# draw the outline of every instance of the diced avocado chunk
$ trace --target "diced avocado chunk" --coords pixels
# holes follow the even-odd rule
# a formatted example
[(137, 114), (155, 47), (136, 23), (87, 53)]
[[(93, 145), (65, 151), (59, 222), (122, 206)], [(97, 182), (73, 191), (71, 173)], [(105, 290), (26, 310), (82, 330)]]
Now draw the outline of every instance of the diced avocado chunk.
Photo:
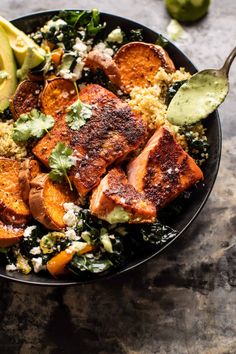
[(45, 58), (45, 51), (41, 48), (30, 38), (23, 32), (21, 31), (8, 21), (0, 16), (0, 25), (5, 31), (10, 43), (10, 45), (13, 51), (17, 61), (21, 67), (24, 63), (25, 59), (28, 52), (28, 48), (32, 48), (32, 55), (29, 69), (33, 68), (39, 65)]
[(0, 71), (1, 75), (0, 84), (0, 112), (3, 112), (9, 105), (9, 99), (13, 94), (15, 92), (17, 80), (16, 77), (16, 65), (13, 53), (11, 48), (9, 42), (8, 38), (3, 28), (0, 25), (0, 42), (1, 46), (0, 57)]
[(107, 221), (111, 224), (120, 223), (124, 223), (129, 221), (130, 219), (129, 214), (120, 206), (116, 206), (106, 217), (106, 221)]

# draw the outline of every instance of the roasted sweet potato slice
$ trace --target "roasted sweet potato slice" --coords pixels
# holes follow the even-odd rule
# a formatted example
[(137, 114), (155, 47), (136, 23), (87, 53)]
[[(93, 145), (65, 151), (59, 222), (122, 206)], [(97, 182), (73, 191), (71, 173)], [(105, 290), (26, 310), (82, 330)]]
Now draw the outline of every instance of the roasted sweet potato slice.
[(25, 203), (28, 203), (30, 188), (30, 183), (32, 179), (33, 179), (39, 174), (41, 169), (37, 160), (31, 159), (29, 158), (22, 162), (20, 167), (19, 176), (19, 181), (21, 188), (21, 194), (23, 199)]
[(53, 116), (55, 118), (57, 118), (58, 112), (62, 111), (64, 107), (66, 107), (72, 99), (72, 98), (76, 96), (76, 92), (75, 87), (73, 81), (61, 78), (55, 78), (47, 81), (45, 86), (40, 96), (40, 100), (42, 111), (46, 114)]
[(33, 217), (46, 227), (52, 230), (61, 230), (66, 226), (63, 220), (63, 217), (65, 213), (63, 205), (68, 202), (74, 202), (78, 196), (76, 194), (71, 192), (67, 186), (63, 184), (58, 184), (50, 180), (49, 175), (45, 173), (42, 173), (37, 176), (31, 182), (31, 187), (29, 197), (29, 204)]
[(11, 98), (10, 103), (10, 108), (13, 115), (16, 120), (20, 117), (21, 114), (30, 112), (31, 110), (35, 108), (39, 108), (39, 95), (42, 89), (42, 85), (38, 82), (30, 80), (23, 80), (18, 86), (13, 97)]
[(24, 229), (20, 228), (15, 228), (10, 225), (6, 225), (1, 222), (0, 223), (0, 247), (9, 247), (18, 243), (23, 236), (24, 232)]
[(117, 66), (121, 76), (121, 84), (124, 91), (128, 93), (136, 86), (145, 87), (150, 85), (159, 68), (162, 67), (168, 72), (175, 72), (175, 67), (167, 52), (161, 47), (157, 45), (147, 43), (139, 42), (132, 42), (122, 46), (114, 56), (114, 60)]
[(20, 163), (15, 160), (4, 158), (0, 158), (0, 217), (5, 223), (14, 225), (15, 226), (21, 226), (26, 224), (30, 217), (30, 211), (29, 209), (23, 200), (21, 194), (21, 189), (18, 178), (20, 169)]
[(86, 66), (93, 70), (100, 69), (104, 71), (104, 72), (111, 82), (115, 84), (116, 86), (121, 87), (121, 78), (119, 70), (116, 64), (113, 59), (109, 56), (98, 51), (94, 50), (94, 51), (89, 52), (86, 58), (85, 63)]

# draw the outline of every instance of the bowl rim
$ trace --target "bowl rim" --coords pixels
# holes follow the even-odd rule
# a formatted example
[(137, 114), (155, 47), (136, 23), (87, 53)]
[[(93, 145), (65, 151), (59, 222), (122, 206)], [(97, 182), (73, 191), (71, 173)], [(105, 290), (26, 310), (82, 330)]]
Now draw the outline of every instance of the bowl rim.
[[(2, 274), (0, 268), (0, 278), (23, 284), (39, 286), (46, 286), (50, 287), (57, 286), (62, 287), (78, 285), (77, 286), (85, 285), (114, 278), (123, 275), (127, 272), (138, 267), (152, 259), (165, 250), (174, 243), (176, 239), (183, 235), (189, 227), (194, 221), (202, 210), (212, 191), (219, 171), (222, 148), (222, 132), (219, 113), (218, 110), (214, 111), (218, 132), (218, 141), (217, 148), (218, 154), (215, 166), (215, 173), (211, 181), (211, 184), (207, 192), (204, 196), (196, 211), (182, 229), (177, 234), (177, 235), (159, 249), (144, 258), (129, 265), (130, 264), (119, 270), (86, 280), (71, 281), (67, 281), (63, 279), (59, 281), (50, 277), (48, 282), (44, 280), (36, 281), (28, 279), (22, 279), (5, 274)], [(20, 16), (10, 20), (13, 24), (18, 21), (27, 20), (41, 15), (45, 16), (48, 15), (52, 15), (52, 16), (61, 11), (84, 11), (84, 9), (71, 8), (69, 9), (52, 9), (43, 11), (35, 12)], [(128, 21), (131, 25), (140, 26), (145, 30), (157, 35), (162, 34), (144, 25), (140, 22), (137, 22), (126, 17), (119, 16), (101, 11), (100, 14), (112, 18), (123, 21)], [(197, 72), (198, 71), (196, 67), (188, 57), (173, 43), (168, 39), (167, 39), (172, 48), (191, 64)]]

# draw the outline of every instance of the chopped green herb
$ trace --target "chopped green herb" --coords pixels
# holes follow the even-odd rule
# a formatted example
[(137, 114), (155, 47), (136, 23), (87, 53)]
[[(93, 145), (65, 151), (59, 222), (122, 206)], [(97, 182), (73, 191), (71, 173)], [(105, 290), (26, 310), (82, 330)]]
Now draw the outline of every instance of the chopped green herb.
[(82, 103), (79, 98), (77, 101), (76, 101), (71, 105), (67, 108), (66, 121), (69, 127), (74, 130), (79, 130), (86, 122), (91, 117), (92, 113), (92, 109), (90, 105)]
[(12, 137), (15, 142), (25, 142), (31, 138), (41, 138), (46, 133), (53, 127), (55, 122), (52, 116), (48, 115), (46, 115), (42, 113), (36, 109), (33, 109), (30, 113), (26, 114), (22, 114), (20, 117), (14, 124), (13, 130)]
[(49, 173), (49, 177), (54, 181), (61, 183), (66, 179), (70, 187), (70, 190), (73, 190), (72, 186), (67, 173), (70, 168), (75, 165), (75, 159), (72, 157), (73, 151), (72, 149), (61, 142), (59, 142), (53, 150), (49, 158), (49, 167), (51, 168), (51, 172)]

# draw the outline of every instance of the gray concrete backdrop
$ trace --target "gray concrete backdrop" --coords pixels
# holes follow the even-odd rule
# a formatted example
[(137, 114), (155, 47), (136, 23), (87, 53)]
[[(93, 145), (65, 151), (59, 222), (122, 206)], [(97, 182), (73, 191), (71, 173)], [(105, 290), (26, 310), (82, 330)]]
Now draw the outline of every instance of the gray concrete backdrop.
[[(223, 133), (223, 151), (219, 175), (213, 191), (204, 209), (186, 234), (162, 255), (126, 275), (108, 282), (64, 289), (50, 289), (0, 281), (0, 354), (7, 354), (78, 354), (175, 354), (236, 354), (236, 181), (236, 112), (236, 61), (230, 73), (231, 90), (220, 111)], [(228, 53), (236, 44), (236, 0), (213, 0), (208, 16), (194, 25), (186, 27), (187, 38), (176, 43), (196, 65), (199, 69), (220, 66)], [(9, 19), (32, 12), (56, 8), (98, 8), (103, 11), (127, 17), (142, 23), (161, 33), (165, 34), (170, 19), (165, 10), (162, 0), (62, 1), (52, 1), (0, 0), (0, 14)]]

